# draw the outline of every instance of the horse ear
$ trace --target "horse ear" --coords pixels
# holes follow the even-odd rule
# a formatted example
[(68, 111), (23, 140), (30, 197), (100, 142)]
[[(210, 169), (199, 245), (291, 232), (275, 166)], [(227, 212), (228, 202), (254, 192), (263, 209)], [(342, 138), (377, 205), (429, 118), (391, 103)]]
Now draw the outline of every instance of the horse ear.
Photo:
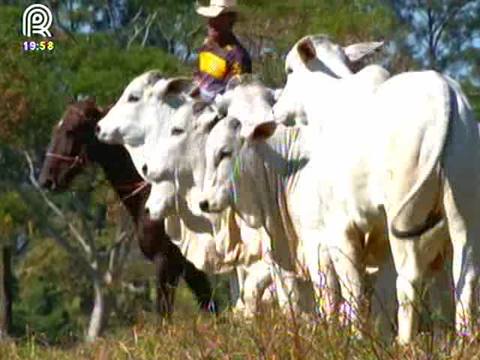
[(102, 117), (106, 116), (107, 113), (112, 109), (115, 104), (116, 103), (112, 103), (105, 106), (98, 106), (97, 104), (97, 109), (100, 113)]
[(85, 100), (86, 103), (91, 106), (96, 106), (96, 97), (94, 96), (88, 96)]
[(76, 101), (75, 97), (74, 97), (70, 95), (66, 97), (65, 100), (68, 105), (71, 105), (76, 102)]
[(305, 37), (304, 39), (300, 40), (300, 41), (297, 45), (297, 51), (302, 61), (306, 64), (310, 61), (316, 58), (316, 50), (311, 38), (309, 37)]

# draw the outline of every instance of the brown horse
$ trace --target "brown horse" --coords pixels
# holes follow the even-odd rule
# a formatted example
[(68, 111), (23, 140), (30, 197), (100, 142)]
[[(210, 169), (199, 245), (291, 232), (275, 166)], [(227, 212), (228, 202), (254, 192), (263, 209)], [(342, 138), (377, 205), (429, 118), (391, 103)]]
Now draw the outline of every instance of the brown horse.
[(216, 312), (217, 307), (212, 298), (212, 290), (207, 276), (184, 257), (177, 246), (173, 244), (165, 231), (164, 221), (151, 221), (144, 211), (146, 201), (150, 191), (150, 185), (144, 181), (137, 172), (125, 148), (119, 145), (108, 145), (98, 141), (94, 133), (97, 122), (109, 111), (97, 106), (94, 100), (89, 99), (69, 105), (62, 120), (54, 129), (50, 146), (47, 151), (38, 182), (44, 187), (56, 191), (66, 190), (72, 181), (85, 167), (90, 162), (98, 164), (104, 171), (107, 178), (134, 220), (140, 248), (145, 256), (155, 264), (157, 287), (157, 308), (160, 316), (169, 316), (173, 310), (174, 293), (180, 276), (183, 276), (187, 284), (193, 292), (201, 308), (206, 311)]

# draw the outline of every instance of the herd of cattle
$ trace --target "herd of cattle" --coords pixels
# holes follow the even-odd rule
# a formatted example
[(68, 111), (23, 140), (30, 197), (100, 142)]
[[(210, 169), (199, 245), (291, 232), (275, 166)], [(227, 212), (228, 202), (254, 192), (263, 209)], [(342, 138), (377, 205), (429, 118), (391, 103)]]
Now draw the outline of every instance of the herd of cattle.
[[(399, 343), (412, 341), (419, 328), (419, 309), (426, 280), (435, 279), (430, 290), (432, 302), (442, 303), (442, 292), (452, 294), (455, 304), (440, 304), (443, 313), (454, 312), (456, 330), (467, 335), (474, 325), (476, 289), (480, 270), (480, 170), (480, 132), (467, 99), (456, 81), (434, 71), (408, 72), (392, 76), (379, 65), (362, 66), (364, 59), (381, 47), (384, 43), (363, 43), (342, 47), (323, 36), (306, 36), (297, 42), (286, 58), (287, 81), (283, 89), (273, 91), (251, 76), (241, 76), (230, 80), (225, 93), (209, 104), (190, 96), (194, 83), (188, 78), (166, 78), (154, 70), (140, 75), (129, 84), (117, 102), (96, 125), (96, 136), (101, 142), (124, 145), (139, 173), (152, 187), (145, 208), (151, 219), (165, 219), (167, 233), (196, 267), (210, 273), (237, 271), (241, 296), (235, 306), (249, 316), (257, 312), (266, 288), (274, 283), (280, 307), (297, 312), (319, 311), (329, 319), (339, 312), (353, 324), (362, 324), (367, 316), (380, 318), (380, 326), (388, 326), (391, 311), (397, 311)], [(367, 277), (374, 282), (373, 295), (365, 290)]]

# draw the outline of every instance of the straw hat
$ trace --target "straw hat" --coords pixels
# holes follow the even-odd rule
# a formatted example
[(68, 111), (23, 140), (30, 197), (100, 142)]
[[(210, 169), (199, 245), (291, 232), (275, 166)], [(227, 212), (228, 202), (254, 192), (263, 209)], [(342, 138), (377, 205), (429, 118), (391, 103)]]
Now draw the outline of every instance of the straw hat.
[(196, 11), (199, 15), (207, 17), (212, 18), (216, 17), (223, 13), (232, 12), (237, 12), (237, 0), (210, 0), (210, 6), (200, 6), (196, 8)]

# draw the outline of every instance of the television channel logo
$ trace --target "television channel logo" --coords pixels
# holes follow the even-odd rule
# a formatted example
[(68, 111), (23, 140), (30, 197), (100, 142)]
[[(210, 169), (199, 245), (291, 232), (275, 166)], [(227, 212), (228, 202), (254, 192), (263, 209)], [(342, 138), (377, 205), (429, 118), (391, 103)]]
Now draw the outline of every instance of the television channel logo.
[(49, 30), (52, 24), (53, 20), (53, 16), (51, 10), (46, 6), (42, 4), (32, 4), (25, 9), (22, 16), (22, 32), (24, 36), (28, 37), (32, 37), (32, 35), (39, 35), (45, 38), (53, 36)]

